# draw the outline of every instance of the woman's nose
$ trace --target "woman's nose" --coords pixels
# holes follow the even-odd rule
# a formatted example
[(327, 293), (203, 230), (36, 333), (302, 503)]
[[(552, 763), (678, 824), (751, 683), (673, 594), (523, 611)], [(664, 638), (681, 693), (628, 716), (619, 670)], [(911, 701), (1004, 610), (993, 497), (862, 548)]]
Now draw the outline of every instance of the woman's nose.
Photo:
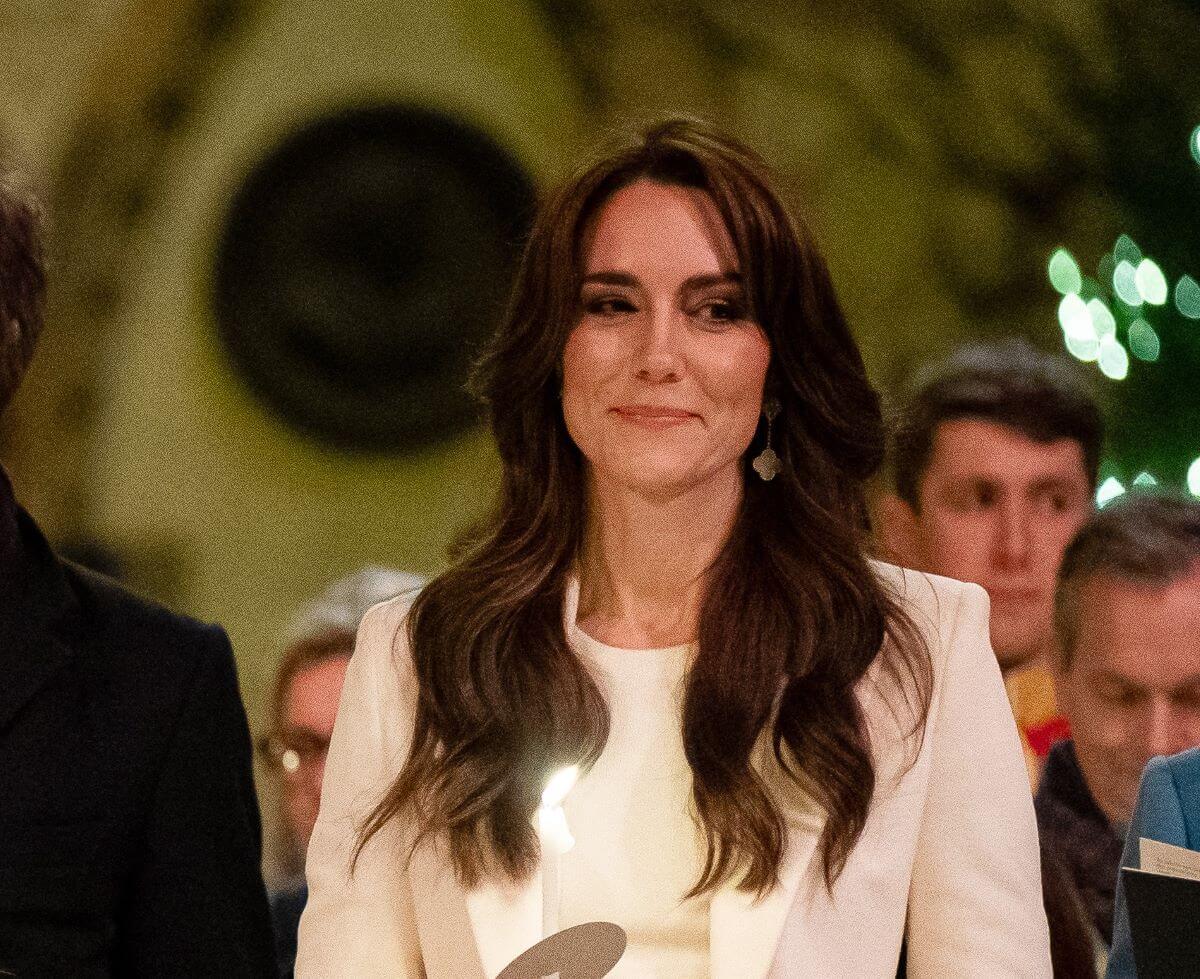
[(648, 311), (639, 325), (635, 358), (636, 374), (639, 379), (654, 383), (662, 383), (678, 380), (682, 375), (682, 356), (679, 348), (681, 324), (672, 310), (659, 308)]

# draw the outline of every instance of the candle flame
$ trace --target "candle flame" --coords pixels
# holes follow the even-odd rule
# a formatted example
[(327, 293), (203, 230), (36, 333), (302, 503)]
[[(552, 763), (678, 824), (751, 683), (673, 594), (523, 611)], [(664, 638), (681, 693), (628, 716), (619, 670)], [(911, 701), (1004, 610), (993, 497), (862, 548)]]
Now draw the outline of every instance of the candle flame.
[(560, 807), (541, 807), (537, 814), (539, 837), (545, 847), (549, 847), (552, 852), (559, 855), (564, 854), (573, 848), (575, 841), (569, 830), (564, 810)]
[(541, 803), (543, 807), (550, 808), (560, 806), (575, 784), (579, 773), (578, 765), (571, 765), (555, 772), (547, 782), (541, 796)]

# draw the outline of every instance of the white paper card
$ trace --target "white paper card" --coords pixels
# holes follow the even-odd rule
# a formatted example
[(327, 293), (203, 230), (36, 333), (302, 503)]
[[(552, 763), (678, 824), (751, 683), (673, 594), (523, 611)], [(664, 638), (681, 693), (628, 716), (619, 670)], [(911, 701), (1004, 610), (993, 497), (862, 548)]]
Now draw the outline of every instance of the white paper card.
[(1140, 862), (1142, 870), (1162, 875), (1200, 881), (1200, 852), (1143, 837), (1139, 841)]

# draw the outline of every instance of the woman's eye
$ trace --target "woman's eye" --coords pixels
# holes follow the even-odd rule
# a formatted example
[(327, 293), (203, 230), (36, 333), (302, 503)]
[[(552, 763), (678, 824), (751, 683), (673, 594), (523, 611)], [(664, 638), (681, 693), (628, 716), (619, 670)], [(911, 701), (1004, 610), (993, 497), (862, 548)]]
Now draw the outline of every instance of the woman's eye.
[(589, 299), (584, 301), (584, 308), (585, 312), (592, 315), (607, 316), (618, 315), (633, 312), (635, 308), (630, 300), (624, 297), (607, 296)]
[(745, 314), (741, 306), (733, 302), (725, 300), (716, 300), (703, 304), (698, 311), (700, 318), (713, 322), (735, 322), (744, 318)]

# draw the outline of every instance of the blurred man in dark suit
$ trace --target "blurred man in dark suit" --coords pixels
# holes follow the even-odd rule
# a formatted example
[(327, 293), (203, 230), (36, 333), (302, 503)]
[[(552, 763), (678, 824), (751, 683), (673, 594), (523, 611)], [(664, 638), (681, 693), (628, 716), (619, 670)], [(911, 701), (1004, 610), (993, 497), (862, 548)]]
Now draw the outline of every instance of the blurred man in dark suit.
[[(260, 868), (260, 820), (251, 771), (251, 745), (230, 645), (223, 631), (172, 614), (122, 590), (109, 580), (59, 559), (15, 499), (8, 479), (0, 468), (0, 974), (23, 976), (269, 976), (275, 972), (269, 914)], [(42, 324), (44, 283), (38, 209), (0, 173), (0, 411), (7, 405), (26, 370)]]

